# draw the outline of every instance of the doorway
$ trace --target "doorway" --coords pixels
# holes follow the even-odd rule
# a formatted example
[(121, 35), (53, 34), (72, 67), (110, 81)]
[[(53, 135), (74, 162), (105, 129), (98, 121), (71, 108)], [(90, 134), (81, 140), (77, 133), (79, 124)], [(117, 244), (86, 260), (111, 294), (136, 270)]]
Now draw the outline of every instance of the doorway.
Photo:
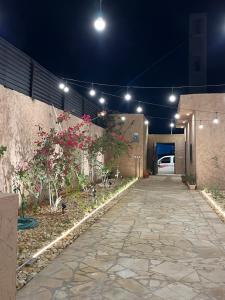
[(160, 175), (171, 175), (175, 173), (175, 143), (157, 143), (155, 149), (156, 153), (155, 154), (157, 162), (157, 174)]

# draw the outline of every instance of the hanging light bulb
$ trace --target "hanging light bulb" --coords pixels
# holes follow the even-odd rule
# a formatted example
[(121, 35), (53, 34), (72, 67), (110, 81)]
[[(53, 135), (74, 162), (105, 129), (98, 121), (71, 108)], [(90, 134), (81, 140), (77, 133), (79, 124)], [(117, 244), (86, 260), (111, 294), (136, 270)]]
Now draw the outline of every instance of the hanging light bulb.
[(172, 103), (176, 102), (177, 97), (176, 96), (173, 91), (173, 89), (172, 87), (172, 92), (170, 96), (169, 97), (169, 101)]
[(147, 125), (149, 124), (149, 121), (147, 120), (145, 120), (144, 124)]
[(59, 89), (64, 90), (65, 86), (65, 84), (64, 83), (60, 83), (59, 85)]
[(94, 26), (97, 31), (100, 32), (104, 31), (106, 27), (106, 22), (103, 17), (98, 17), (94, 22)]
[(174, 117), (176, 118), (174, 119), (180, 119), (180, 114), (176, 113)]
[(130, 101), (132, 98), (132, 96), (129, 92), (127, 87), (127, 91), (125, 95), (124, 94), (124, 98), (126, 101)]
[(94, 97), (96, 95), (96, 91), (93, 89), (92, 88), (89, 92), (90, 96)]
[(102, 32), (105, 30), (106, 26), (106, 22), (103, 17), (102, 14), (102, 0), (100, 0), (100, 16), (96, 18), (96, 20), (94, 22), (94, 28), (97, 30), (95, 31)]
[(89, 94), (92, 98), (93, 97), (96, 95), (96, 92), (93, 86), (93, 83), (92, 86), (89, 92)]
[(138, 113), (142, 113), (143, 111), (143, 109), (139, 104), (137, 108), (136, 109), (137, 114)]
[(124, 97), (124, 98), (126, 101), (130, 101), (132, 98), (131, 94), (130, 93), (126, 93)]
[(100, 97), (99, 99), (99, 103), (102, 104), (106, 103), (105, 102), (105, 98), (104, 97)]
[(121, 121), (125, 122), (126, 121), (126, 117), (125, 116), (121, 116)]
[(64, 87), (64, 92), (67, 93), (69, 92), (69, 87), (67, 86)]
[(169, 101), (172, 103), (176, 102), (176, 96), (173, 94), (171, 94), (169, 98)]
[(218, 113), (216, 111), (216, 115), (214, 119), (213, 120), (214, 125), (215, 124), (219, 124)]
[(170, 124), (170, 128), (174, 128), (175, 126), (175, 125), (172, 121)]
[(199, 129), (203, 129), (204, 127), (204, 125), (203, 125), (201, 120), (200, 119)]
[(102, 111), (98, 114), (102, 117), (106, 116), (106, 111)]

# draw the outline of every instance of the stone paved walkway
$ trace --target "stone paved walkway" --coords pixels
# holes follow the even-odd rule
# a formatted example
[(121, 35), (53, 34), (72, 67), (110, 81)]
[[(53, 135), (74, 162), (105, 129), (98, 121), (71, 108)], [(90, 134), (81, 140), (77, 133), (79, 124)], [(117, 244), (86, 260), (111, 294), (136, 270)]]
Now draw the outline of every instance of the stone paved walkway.
[(202, 300), (225, 299), (225, 226), (202, 198), (198, 192), (190, 192), (180, 182), (180, 178), (159, 176), (143, 180), (138, 183), (122, 198), (120, 202), (86, 232), (82, 235), (50, 265), (45, 269), (23, 289), (18, 293), (17, 300), (46, 300), (50, 299), (103, 300), (135, 300), (140, 299), (165, 300), (180, 299), (187, 300), (191, 299)]

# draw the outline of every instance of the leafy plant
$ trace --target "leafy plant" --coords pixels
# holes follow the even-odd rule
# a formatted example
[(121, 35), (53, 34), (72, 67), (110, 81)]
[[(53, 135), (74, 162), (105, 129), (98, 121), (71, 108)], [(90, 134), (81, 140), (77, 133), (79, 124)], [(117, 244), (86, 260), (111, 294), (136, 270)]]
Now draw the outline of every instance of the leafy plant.
[(0, 158), (2, 158), (7, 149), (7, 147), (2, 145), (0, 145)]
[[(91, 121), (90, 117), (84, 114), (82, 122), (79, 123), (64, 130), (57, 130), (52, 127), (48, 133), (40, 126), (38, 126), (38, 138), (35, 142), (36, 146), (36, 150), (34, 156), (26, 165), (27, 166), (18, 167), (15, 173), (15, 188), (21, 196), (21, 199), (25, 197), (26, 199), (35, 198), (37, 204), (43, 190), (48, 191), (49, 199), (49, 203), (52, 210), (56, 211), (62, 199), (62, 193), (68, 185), (72, 184), (75, 179), (80, 179), (78, 177), (81, 171), (81, 152), (86, 153), (92, 140), (89, 134), (90, 132), (89, 128)], [(56, 122), (58, 124), (68, 120), (69, 116), (68, 113), (59, 115), (59, 116)]]
[(78, 172), (77, 176), (79, 187), (81, 190), (86, 191), (88, 190), (88, 186), (90, 185), (89, 178), (85, 175), (80, 173), (80, 175)]
[(122, 131), (122, 127), (121, 122), (116, 123), (115, 119), (112, 117), (108, 120), (107, 127), (103, 135), (97, 138), (92, 146), (91, 151), (93, 156), (97, 157), (98, 154), (107, 155), (108, 161), (107, 159), (106, 167), (111, 170), (117, 165), (117, 161), (123, 154), (127, 153), (129, 148), (129, 144), (127, 140), (126, 140), (123, 132)]
[(187, 174), (185, 177), (186, 182), (187, 182), (191, 185), (195, 185), (196, 183), (196, 177), (195, 176), (191, 174)]

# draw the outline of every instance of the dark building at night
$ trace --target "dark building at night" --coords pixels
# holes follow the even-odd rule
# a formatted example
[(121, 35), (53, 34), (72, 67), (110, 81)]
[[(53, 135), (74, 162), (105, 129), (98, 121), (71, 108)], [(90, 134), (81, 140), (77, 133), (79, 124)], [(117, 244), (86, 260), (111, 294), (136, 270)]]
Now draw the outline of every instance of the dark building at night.
[[(207, 85), (207, 18), (206, 14), (202, 13), (200, 14), (191, 14), (190, 18), (189, 31), (189, 85)], [(191, 89), (190, 92), (196, 93), (199, 89)], [(199, 91), (203, 91), (202, 87)]]

